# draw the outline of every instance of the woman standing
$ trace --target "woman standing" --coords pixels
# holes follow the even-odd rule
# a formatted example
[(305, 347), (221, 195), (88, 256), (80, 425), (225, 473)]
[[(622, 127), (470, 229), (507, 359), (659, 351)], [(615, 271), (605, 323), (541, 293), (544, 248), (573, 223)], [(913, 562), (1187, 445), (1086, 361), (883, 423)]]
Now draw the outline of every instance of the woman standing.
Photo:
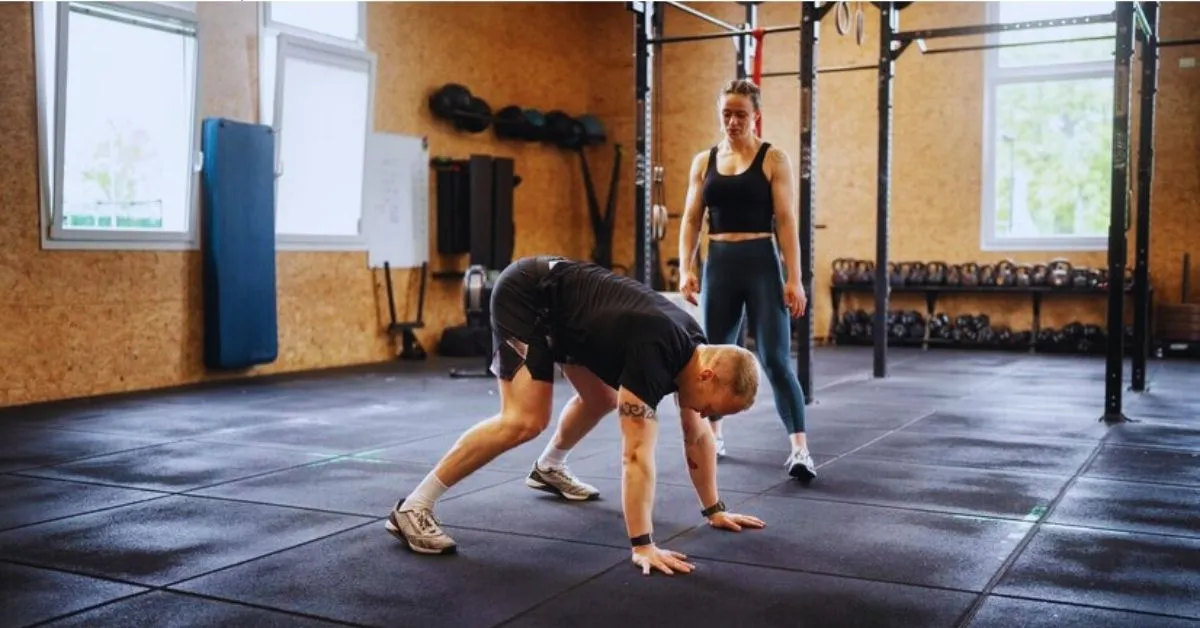
[[(708, 342), (735, 344), (744, 311), (755, 334), (757, 354), (773, 389), (776, 407), (791, 441), (791, 452), (785, 464), (788, 475), (807, 483), (816, 477), (815, 466), (808, 451), (805, 432), (805, 398), (791, 364), (790, 317), (801, 317), (808, 302), (801, 281), (797, 215), (791, 161), (786, 153), (759, 138), (753, 131), (761, 115), (761, 90), (751, 81), (733, 80), (720, 91), (718, 107), (724, 138), (715, 146), (696, 155), (692, 161), (679, 244), (681, 296), (700, 307)], [(698, 275), (699, 237), (706, 209), (709, 221), (709, 243), (701, 290)], [(724, 440), (719, 417), (711, 417), (719, 457), (724, 455)], [(774, 236), (782, 247), (782, 263)]]

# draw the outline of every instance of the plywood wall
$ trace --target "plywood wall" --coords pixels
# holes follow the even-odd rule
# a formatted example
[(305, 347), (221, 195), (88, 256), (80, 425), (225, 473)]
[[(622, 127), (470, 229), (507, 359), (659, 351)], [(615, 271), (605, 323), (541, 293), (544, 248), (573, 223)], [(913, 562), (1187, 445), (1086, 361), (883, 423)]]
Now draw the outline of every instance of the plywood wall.
[[(922, 56), (913, 48), (898, 60), (895, 92), (890, 253), (893, 260), (928, 260), (994, 262), (1007, 258), (1030, 264), (1064, 256), (1077, 265), (1106, 266), (1105, 252), (1038, 251), (1034, 252), (982, 251), (980, 245), (982, 166), (982, 53)], [(840, 257), (874, 259), (877, 170), (877, 73), (870, 72), (822, 74), (818, 79), (815, 210), (818, 229), (815, 236), (815, 288), (810, 297), (818, 337), (828, 333), (831, 309), (829, 279), (831, 262)], [(1197, 203), (1197, 126), (1200, 116), (1200, 73), (1179, 67), (1179, 58), (1200, 54), (1197, 49), (1177, 48), (1162, 52), (1157, 120), (1151, 270), (1156, 299), (1178, 299), (1181, 255), (1187, 250), (1200, 259), (1200, 208)], [(689, 159), (721, 139), (715, 101), (722, 82), (734, 77), (734, 51), (729, 40), (668, 44), (662, 52), (664, 78), (660, 97), (661, 135), (657, 160), (665, 165), (667, 202), (675, 212), (683, 205)], [(796, 161), (798, 146), (798, 81), (792, 78), (764, 79), (764, 139), (787, 150)], [(818, 57), (819, 67), (874, 64), (878, 49), (879, 13), (864, 2), (866, 38), (860, 46), (851, 35), (837, 34), (832, 13), (822, 23)], [(901, 13), (902, 30), (982, 23), (987, 20), (985, 3), (918, 2)], [(954, 314), (987, 312), (995, 323), (1028, 329), (1032, 315), (1029, 299), (998, 296), (941, 298), (938, 308)], [(1103, 322), (1104, 298), (1057, 298), (1044, 304), (1042, 325), (1061, 325), (1072, 320)], [(798, 70), (798, 35), (768, 35), (764, 53), (764, 72)], [(1164, 38), (1194, 37), (1200, 30), (1200, 11), (1186, 4), (1166, 3), (1162, 21)], [(782, 2), (761, 4), (759, 25), (797, 24), (800, 18), (799, 3)], [(667, 9), (667, 35), (713, 32), (716, 28), (674, 9)], [(705, 12), (735, 24), (746, 19), (742, 5), (731, 3), (696, 3)], [(892, 308), (925, 310), (922, 296), (893, 293)], [(663, 246), (664, 258), (677, 256), (678, 221), (674, 221)], [(870, 293), (844, 299), (842, 308), (874, 309)], [(943, 45), (971, 43), (971, 38), (958, 38)], [(1134, 233), (1129, 234), (1130, 262), (1134, 253)]]
[[(42, 251), (38, 233), (37, 132), (31, 3), (0, 4), (0, 117), (0, 255), (0, 406), (168, 386), (216, 377), (203, 369), (199, 253), (193, 252)], [(578, 158), (553, 148), (496, 141), (489, 131), (475, 136), (458, 133), (430, 116), (425, 97), (437, 84), (463, 82), (497, 108), (509, 104), (615, 116), (616, 135), (629, 134), (632, 107), (616, 96), (633, 90), (628, 37), (611, 39), (594, 28), (598, 22), (631, 33), (620, 5), (589, 6), (573, 3), (370, 3), (368, 45), (379, 55), (375, 127), (380, 131), (429, 136), (432, 154), (459, 157), (475, 153), (512, 156), (523, 182), (515, 193), (516, 255), (543, 252), (588, 256), (592, 243)], [(365, 253), (279, 252), (277, 260), (281, 356), (274, 364), (250, 370), (250, 375), (388, 360), (396, 352), (385, 333), (387, 308), (382, 276), (367, 269)], [(200, 3), (203, 115), (258, 121), (256, 3)], [(433, 351), (444, 327), (463, 321), (459, 280), (429, 281), (424, 329), (418, 336)], [(397, 272), (394, 278), (400, 318), (416, 315), (416, 273)], [(465, 269), (465, 257), (433, 256), (433, 270)], [(611, 153), (596, 149), (595, 178), (606, 182)]]
[[(623, 145), (614, 245), (615, 261), (630, 268), (634, 260), (633, 191), (634, 129), (633, 18), (622, 3), (414, 3), (370, 3), (369, 45), (379, 56), (375, 128), (387, 132), (426, 135), (434, 155), (457, 157), (480, 153), (514, 157), (523, 182), (515, 191), (516, 254), (555, 253), (587, 258), (593, 244), (578, 156), (541, 146), (495, 141), (490, 132), (466, 136), (433, 119), (424, 103), (431, 88), (449, 81), (462, 82), (497, 108), (509, 104), (598, 114), (609, 126), (610, 144), (587, 153), (601, 203), (605, 202), (614, 143)], [(37, 128), (30, 3), (0, 3), (0, 129), (0, 296), (0, 405), (167, 386), (215, 377), (202, 368), (200, 257), (194, 252), (42, 251), (38, 235)], [(980, 252), (981, 58), (977, 53), (924, 57), (909, 52), (900, 60), (896, 85), (892, 258), (953, 261), (1042, 260), (1062, 254), (1081, 264), (1103, 264), (1105, 254)], [(387, 318), (382, 276), (367, 269), (365, 253), (279, 252), (280, 359), (250, 373), (259, 374), (388, 360), (396, 351), (383, 331)], [(828, 269), (834, 257), (873, 257), (876, 159), (875, 75), (868, 73), (822, 75), (819, 82), (816, 169), (816, 288), (810, 298), (821, 336), (829, 322)], [(1163, 51), (1159, 95), (1151, 267), (1158, 299), (1178, 299), (1179, 257), (1188, 250), (1200, 261), (1200, 185), (1196, 157), (1200, 152), (1200, 73), (1179, 67), (1179, 58), (1200, 53), (1184, 47)], [(666, 205), (680, 212), (690, 157), (721, 138), (715, 103), (720, 84), (735, 75), (732, 40), (669, 45), (661, 50), (654, 161), (666, 167)], [(252, 3), (200, 3), (203, 115), (258, 120), (256, 5)], [(774, 77), (764, 87), (764, 134), (796, 159), (798, 147), (798, 82)], [(820, 43), (820, 66), (872, 63), (876, 51), (878, 13), (865, 2), (867, 37), (862, 45), (837, 34), (827, 16)], [(464, 320), (458, 280), (429, 281), (422, 342), (433, 351), (444, 328)], [(978, 23), (984, 19), (984, 4), (918, 2), (902, 14), (902, 28)], [(1029, 306), (1021, 300), (960, 298), (942, 303), (951, 313), (987, 311), (999, 322), (1028, 326)], [(1103, 317), (1103, 301), (1057, 299), (1044, 310), (1045, 324)], [(1200, 32), (1200, 11), (1184, 3), (1165, 4), (1164, 37), (1193, 37)], [(765, 71), (796, 70), (798, 37), (770, 35), (765, 46)], [(761, 25), (794, 24), (800, 19), (798, 2), (760, 4)], [(394, 279), (401, 318), (415, 315), (416, 273), (398, 272)], [(714, 27), (669, 8), (667, 34), (711, 32)], [(730, 23), (744, 20), (743, 6), (730, 2), (697, 5)], [(432, 270), (462, 270), (466, 259), (433, 255)], [(677, 254), (677, 220), (660, 246), (664, 262)], [(915, 299), (897, 296), (894, 307), (921, 307)], [(871, 307), (868, 299), (845, 305)]]

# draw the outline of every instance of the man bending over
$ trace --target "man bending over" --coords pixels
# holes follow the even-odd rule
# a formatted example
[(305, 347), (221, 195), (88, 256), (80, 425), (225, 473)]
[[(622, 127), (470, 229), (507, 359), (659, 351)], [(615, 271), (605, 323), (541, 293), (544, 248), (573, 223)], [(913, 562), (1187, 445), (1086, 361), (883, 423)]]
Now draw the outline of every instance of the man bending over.
[[(559, 437), (564, 450), (569, 450), (615, 407), (619, 413), (623, 453), (622, 500), (627, 531), (633, 550), (632, 560), (648, 574), (652, 568), (668, 573), (692, 571), (684, 555), (657, 547), (653, 541), (652, 511), (656, 477), (654, 453), (658, 433), (657, 409), (661, 399), (673, 392), (681, 411), (688, 467), (705, 517), (712, 526), (734, 530), (764, 526), (757, 518), (726, 512), (717, 492), (715, 442), (703, 416), (730, 416), (751, 407), (758, 389), (758, 365), (753, 353), (734, 345), (709, 345), (691, 315), (642, 284), (589, 263), (547, 256), (520, 259), (501, 272), (492, 291), (493, 358), (491, 368), (499, 381), (501, 412), (467, 430), (417, 487), (393, 508), (385, 528), (419, 554), (442, 554), (456, 552), (456, 542), (443, 531), (433, 513), (435, 502), (450, 488), (501, 454), (535, 438), (545, 430), (551, 418), (554, 369), (558, 363), (577, 393), (560, 416)], [(596, 490), (581, 484), (561, 467), (546, 473), (535, 467), (527, 482), (578, 499), (594, 498)]]

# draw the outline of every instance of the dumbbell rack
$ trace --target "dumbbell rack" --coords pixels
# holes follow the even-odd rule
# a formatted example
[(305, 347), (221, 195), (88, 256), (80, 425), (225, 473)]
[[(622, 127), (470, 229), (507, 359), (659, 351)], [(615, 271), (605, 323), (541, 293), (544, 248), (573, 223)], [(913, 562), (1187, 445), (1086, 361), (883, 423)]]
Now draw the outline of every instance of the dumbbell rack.
[[(938, 296), (945, 294), (986, 294), (1029, 295), (1032, 307), (1032, 324), (1029, 351), (1035, 354), (1040, 328), (1040, 319), (1043, 299), (1047, 296), (1102, 296), (1108, 293), (1107, 287), (1095, 287), (1079, 288), (1071, 286), (1058, 287), (1048, 286), (965, 286), (919, 284), (915, 285), (895, 284), (890, 286), (889, 293), (920, 293), (925, 295), (927, 321), (935, 317)], [(840, 318), (840, 305), (843, 296), (848, 293), (874, 293), (873, 283), (854, 283), (831, 286), (832, 305), (831, 338)], [(937, 339), (930, 339), (929, 325), (926, 325), (924, 337), (918, 344), (923, 350), (927, 350), (931, 344), (939, 344)], [(902, 343), (912, 346), (919, 346), (915, 339)], [(1153, 301), (1153, 285), (1149, 289), (1151, 303)], [(1132, 287), (1126, 287), (1126, 293), (1132, 292)]]

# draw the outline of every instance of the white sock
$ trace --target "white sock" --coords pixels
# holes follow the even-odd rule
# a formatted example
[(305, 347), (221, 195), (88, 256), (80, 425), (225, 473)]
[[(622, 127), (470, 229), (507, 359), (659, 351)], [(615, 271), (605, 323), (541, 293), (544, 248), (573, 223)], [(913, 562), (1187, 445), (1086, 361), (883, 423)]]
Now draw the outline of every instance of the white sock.
[(432, 509), (435, 503), (448, 489), (436, 476), (431, 470), (416, 489), (405, 498), (399, 510), (404, 511), (416, 509)]
[(571, 450), (563, 450), (555, 448), (552, 440), (547, 445), (537, 462), (538, 466), (542, 469), (562, 468)]

